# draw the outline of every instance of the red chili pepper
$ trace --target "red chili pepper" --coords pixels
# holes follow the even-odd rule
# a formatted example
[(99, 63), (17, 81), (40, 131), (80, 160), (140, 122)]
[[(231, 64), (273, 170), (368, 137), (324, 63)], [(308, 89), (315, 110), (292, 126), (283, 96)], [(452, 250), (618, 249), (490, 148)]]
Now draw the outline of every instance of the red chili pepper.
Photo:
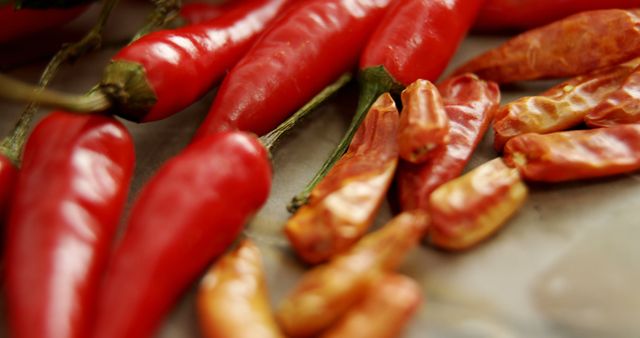
[(51, 29), (67, 23), (84, 12), (88, 6), (82, 5), (66, 9), (25, 9), (15, 10), (13, 4), (0, 6), (0, 44), (1, 44), (33, 34)]
[(516, 29), (528, 29), (543, 25), (563, 18), (570, 15), (585, 11), (603, 9), (640, 7), (640, 0), (560, 0), (487, 0), (482, 8), (474, 25), (475, 29), (486, 31), (490, 31)]
[(466, 74), (451, 78), (438, 86), (444, 101), (446, 111), (449, 118), (449, 132), (450, 142), (443, 148), (437, 150), (431, 159), (423, 164), (417, 165), (401, 161), (397, 177), (397, 188), (400, 205), (403, 210), (423, 209), (428, 211), (430, 194), (442, 184), (460, 175), (478, 144), (487, 130), (500, 101), (500, 93), (497, 85), (492, 82), (486, 82), (471, 74)]
[(43, 119), (33, 131), (26, 146), (22, 165), (12, 202), (8, 230), (6, 258), (6, 291), (9, 321), (13, 338), (45, 338), (49, 337), (84, 338), (89, 336), (95, 308), (96, 294), (127, 193), (134, 166), (134, 149), (132, 140), (126, 129), (115, 119), (98, 115), (79, 115), (57, 112)]
[(367, 39), (377, 24), (390, 0), (310, 0), (299, 4), (281, 17), (263, 36), (227, 76), (221, 86), (207, 117), (197, 132), (196, 139), (221, 131), (238, 129), (263, 134), (270, 130), (326, 86), (355, 64)]
[(223, 253), (241, 231), (245, 223), (266, 200), (270, 189), (271, 171), (268, 154), (258, 139), (249, 134), (238, 132), (225, 132), (202, 138), (165, 164), (143, 189), (135, 202), (126, 225), (126, 233), (116, 248), (106, 273), (99, 301), (97, 319), (93, 337), (100, 338), (142, 338), (151, 336), (166, 313), (188, 285), (201, 273), (212, 260)]
[(611, 93), (603, 100), (594, 107), (583, 119), (589, 127), (609, 127), (614, 125), (623, 124), (640, 123), (640, 69), (637, 69), (627, 77), (621, 87)]
[(8, 209), (12, 195), (14, 190), (15, 182), (17, 178), (18, 174), (18, 169), (14, 163), (6, 156), (0, 153), (0, 224), (2, 224), (7, 218)]
[[(216, 18), (220, 16), (227, 10), (229, 5), (214, 4), (208, 3), (187, 3), (182, 6), (180, 10), (180, 17), (187, 22), (185, 23), (190, 25), (203, 23)], [(237, 0), (234, 2), (239, 2), (242, 0)]]

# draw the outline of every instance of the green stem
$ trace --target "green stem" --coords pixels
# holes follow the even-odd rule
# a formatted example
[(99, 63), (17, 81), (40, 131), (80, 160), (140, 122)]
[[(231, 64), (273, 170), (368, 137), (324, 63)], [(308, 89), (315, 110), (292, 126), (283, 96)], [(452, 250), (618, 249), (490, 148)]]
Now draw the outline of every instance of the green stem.
[(361, 90), (358, 104), (356, 112), (348, 129), (338, 145), (316, 174), (307, 185), (302, 192), (295, 196), (287, 207), (288, 212), (294, 213), (299, 208), (307, 203), (312, 190), (325, 176), (346, 151), (352, 139), (370, 108), (380, 95), (386, 92), (391, 92), (395, 94), (399, 93), (405, 87), (396, 81), (387, 71), (383, 66), (368, 67), (360, 72), (359, 79)]
[(279, 140), (281, 136), (293, 128), (298, 122), (331, 96), (332, 95), (343, 87), (352, 79), (352, 75), (349, 72), (341, 76), (337, 81), (328, 86), (290, 117), (282, 123), (275, 129), (269, 133), (261, 137), (261, 140), (267, 150), (271, 152)]
[(137, 33), (132, 40), (132, 42), (149, 33), (158, 28), (163, 26), (177, 16), (181, 7), (181, 0), (151, 0), (155, 7), (152, 13), (147, 18), (145, 25)]

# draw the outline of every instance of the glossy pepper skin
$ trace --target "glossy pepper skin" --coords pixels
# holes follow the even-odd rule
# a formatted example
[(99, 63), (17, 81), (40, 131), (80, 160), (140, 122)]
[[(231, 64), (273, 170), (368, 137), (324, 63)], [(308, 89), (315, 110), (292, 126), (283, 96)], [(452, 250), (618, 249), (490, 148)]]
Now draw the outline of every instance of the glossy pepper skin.
[(583, 119), (589, 127), (608, 127), (620, 124), (625, 124), (640, 123), (640, 69), (636, 69), (633, 73), (628, 76), (620, 88), (612, 92), (592, 109)]
[[(202, 2), (186, 3), (180, 9), (180, 16), (188, 25), (198, 24), (214, 19), (220, 16), (227, 10), (229, 10), (228, 5), (213, 4), (209, 3)], [(240, 2), (242, 0), (236, 0), (236, 2)]]
[(476, 57), (463, 65), (454, 72), (458, 74), (468, 72), (474, 73), (484, 79), (504, 83), (545, 78), (559, 78), (580, 75), (604, 67), (612, 66), (629, 60), (640, 55), (640, 9), (627, 10), (611, 9), (579, 13), (542, 27), (525, 32), (509, 40), (503, 44)]
[(9, 321), (13, 338), (79, 338), (89, 337), (101, 278), (128, 190), (134, 166), (134, 149), (131, 137), (123, 126), (113, 118), (99, 115), (77, 115), (55, 111), (41, 121), (33, 131), (27, 142), (11, 208), (8, 230), (6, 258), (6, 290)]
[(385, 93), (373, 105), (352, 141), (347, 153), (342, 157), (311, 193), (309, 203), (298, 210), (286, 223), (285, 232), (296, 253), (307, 263), (316, 264), (326, 260), (346, 250), (365, 234), (373, 222), (391, 184), (398, 161), (398, 148), (396, 140), (399, 122), (398, 111), (390, 94)]
[(18, 175), (18, 169), (7, 156), (0, 155), (0, 224), (6, 223), (7, 216), (9, 209), (10, 202), (12, 198), (15, 185)]
[(504, 159), (506, 163), (517, 168), (525, 179), (532, 181), (555, 182), (594, 178), (630, 172), (640, 169), (640, 125), (631, 124), (588, 130), (568, 131), (543, 135), (535, 134), (524, 134), (510, 140), (505, 147)]
[(372, 36), (360, 60), (360, 69), (383, 65), (389, 74), (398, 82), (407, 85), (419, 79), (434, 81), (438, 78), (445, 68), (472, 24), (484, 0), (399, 0), (392, 5)]
[(417, 165), (401, 161), (397, 176), (397, 192), (402, 211), (418, 209), (428, 210), (430, 194), (440, 185), (460, 175), (488, 128), (500, 101), (500, 94), (498, 86), (492, 82), (484, 81), (471, 74), (465, 74), (448, 79), (437, 86), (442, 95), (449, 120), (449, 136), (450, 140), (445, 147), (437, 150), (429, 161)]
[(15, 10), (13, 4), (7, 5), (0, 5), (0, 44), (6, 43), (33, 34), (57, 27), (67, 23), (84, 12), (88, 6), (84, 5), (69, 8), (59, 9), (25, 9)]
[(125, 118), (138, 122), (154, 121), (167, 117), (184, 109), (210, 90), (244, 54), (267, 26), (292, 0), (247, 0), (236, 4), (218, 18), (199, 24), (172, 30), (163, 30), (146, 35), (127, 46), (116, 54), (106, 69), (100, 87), (111, 101), (115, 112)]
[(560, 0), (487, 0), (482, 7), (474, 24), (474, 29), (485, 31), (512, 30), (521, 30), (528, 29), (547, 24), (553, 21), (559, 20), (567, 16), (581, 12), (601, 9), (624, 8), (631, 8), (640, 7), (640, 0)]
[(207, 266), (211, 261), (223, 253), (240, 233), (244, 225), (266, 200), (270, 189), (271, 177), (271, 168), (267, 152), (257, 138), (249, 134), (238, 132), (226, 132), (209, 136), (193, 143), (177, 156), (165, 163), (145, 186), (133, 206), (126, 225), (126, 233), (116, 247), (106, 273), (99, 301), (94, 338), (139, 338), (150, 337), (176, 300), (189, 285)]
[(220, 131), (236, 129), (253, 132), (260, 135), (269, 131), (354, 65), (372, 31), (379, 22), (390, 0), (309, 0), (297, 4), (268, 29), (261, 38), (224, 79), (208, 115), (197, 132), (196, 139)]

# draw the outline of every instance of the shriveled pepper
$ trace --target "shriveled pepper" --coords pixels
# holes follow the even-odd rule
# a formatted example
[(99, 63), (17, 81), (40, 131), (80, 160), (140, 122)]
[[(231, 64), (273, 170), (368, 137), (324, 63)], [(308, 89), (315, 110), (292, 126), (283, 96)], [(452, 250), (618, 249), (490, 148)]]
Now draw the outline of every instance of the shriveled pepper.
[(503, 224), (521, 207), (527, 197), (527, 188), (521, 180), (517, 170), (507, 167), (501, 158), (497, 158), (474, 169), (468, 173), (460, 177), (442, 185), (431, 194), (430, 201), (430, 210), (432, 217), (432, 225), (430, 233), (430, 240), (433, 245), (440, 248), (450, 250), (461, 250), (468, 249), (478, 244), (500, 229)]
[(134, 149), (132, 139), (124, 127), (115, 119), (98, 115), (84, 116), (56, 111), (43, 119), (35, 128), (26, 145), (23, 161), (12, 202), (8, 227), (6, 258), (6, 292), (9, 322), (13, 338), (84, 338), (90, 336), (100, 282), (126, 197), (134, 166)]
[(472, 72), (485, 79), (501, 83), (547, 78), (559, 78), (580, 75), (604, 67), (612, 66), (629, 60), (640, 55), (640, 9), (627, 10), (611, 9), (579, 13), (545, 26), (521, 34), (511, 39), (502, 45), (486, 52), (468, 62), (457, 69), (456, 73)]
[(465, 74), (448, 79), (437, 86), (445, 103), (445, 109), (449, 119), (449, 136), (450, 140), (444, 148), (436, 150), (431, 159), (425, 163), (417, 165), (401, 161), (398, 171), (397, 180), (397, 189), (399, 202), (402, 210), (411, 210), (419, 208), (428, 211), (430, 194), (440, 185), (460, 175), (478, 144), (487, 130), (500, 101), (500, 93), (497, 85), (492, 82), (486, 82), (471, 74)]
[(402, 113), (400, 119), (400, 128), (398, 134), (398, 140), (400, 155), (403, 160), (415, 163), (425, 162), (435, 153), (437, 148), (444, 146), (449, 140), (449, 125), (447, 115), (442, 98), (436, 86), (427, 80), (417, 80), (406, 88), (402, 93)]
[(609, 127), (614, 125), (623, 124), (640, 123), (640, 69), (636, 69), (633, 73), (629, 75), (620, 88), (612, 92), (596, 105), (583, 119), (589, 127)]
[(273, 338), (284, 337), (280, 331), (271, 312), (267, 291), (264, 269), (259, 248), (249, 240), (244, 240), (238, 247), (215, 263), (203, 278), (200, 284), (197, 302), (199, 319), (203, 334), (208, 338), (227, 338), (231, 337), (240, 338)]
[(428, 228), (429, 218), (423, 211), (401, 213), (381, 229), (366, 236), (348, 251), (337, 256), (328, 263), (317, 267), (306, 273), (293, 291), (283, 300), (276, 317), (285, 333), (290, 336), (313, 336), (331, 325), (352, 306), (362, 299), (371, 285), (388, 272), (395, 270), (408, 251), (415, 246)]
[(310, 203), (302, 207), (287, 221), (284, 230), (295, 251), (306, 262), (315, 264), (326, 260), (346, 250), (364, 235), (373, 222), (380, 206), (392, 181), (398, 160), (398, 148), (396, 140), (399, 121), (398, 112), (391, 96), (387, 93), (379, 97), (370, 110), (355, 136), (347, 152), (313, 191), (310, 197)]
[(524, 134), (510, 140), (505, 147), (504, 159), (506, 163), (517, 168), (525, 180), (553, 182), (593, 178), (614, 175), (634, 171), (640, 169), (640, 125), (631, 124), (597, 129), (561, 132), (544, 135), (534, 134)]
[(627, 77), (640, 67), (640, 57), (625, 63), (599, 70), (588, 74), (575, 77), (555, 86), (538, 96), (524, 97), (503, 106), (497, 112), (493, 127), (495, 135), (494, 140), (494, 146), (497, 151), (501, 151), (506, 141), (515, 136), (530, 132), (541, 133), (547, 133), (564, 130), (572, 127), (581, 123), (586, 115), (599, 103), (621, 87)]

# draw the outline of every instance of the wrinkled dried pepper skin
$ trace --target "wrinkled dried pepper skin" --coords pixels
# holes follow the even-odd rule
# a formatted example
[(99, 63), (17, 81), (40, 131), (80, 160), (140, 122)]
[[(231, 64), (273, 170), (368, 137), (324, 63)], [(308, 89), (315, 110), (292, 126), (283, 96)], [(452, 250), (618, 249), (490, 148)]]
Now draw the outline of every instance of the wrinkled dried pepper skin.
[(448, 119), (442, 98), (436, 86), (427, 80), (417, 80), (407, 87), (401, 94), (403, 108), (400, 118), (400, 125), (398, 135), (398, 141), (400, 156), (406, 161), (413, 163), (419, 163), (424, 162), (432, 156), (435, 149), (443, 146), (449, 141), (448, 137), (449, 129)]
[(392, 181), (398, 161), (397, 133), (399, 122), (398, 112), (392, 97), (387, 93), (379, 97), (368, 113), (363, 123), (354, 137), (347, 152), (336, 164), (327, 175), (315, 188), (311, 193), (309, 203), (298, 210), (288, 221), (285, 226), (285, 232), (296, 253), (305, 261), (313, 264), (321, 262), (347, 249), (363, 236), (373, 222), (380, 206)]
[(422, 301), (422, 294), (420, 286), (411, 278), (396, 274), (389, 274), (370, 286), (369, 290), (362, 301), (352, 307), (337, 323), (320, 337), (325, 338), (343, 338), (364, 337), (389, 338), (400, 337), (402, 331), (419, 307)]
[(238, 247), (215, 263), (201, 281), (198, 293), (197, 302), (199, 321), (204, 337), (209, 338), (227, 338), (231, 337), (240, 338), (279, 338), (283, 337), (278, 328), (270, 308), (264, 269), (260, 250), (251, 240), (244, 240)]
[(132, 138), (122, 124), (112, 118), (100, 115), (81, 115), (59, 112), (54, 112), (46, 117), (35, 127), (26, 144), (23, 160), (11, 206), (8, 228), (6, 258), (6, 291), (9, 322), (13, 338), (85, 338), (90, 336), (101, 279), (127, 194), (134, 167), (134, 148)]
[(578, 76), (555, 86), (538, 96), (524, 97), (503, 106), (497, 111), (493, 127), (495, 135), (494, 140), (494, 146), (497, 151), (501, 151), (507, 140), (515, 136), (530, 132), (539, 133), (547, 133), (564, 130), (582, 123), (586, 115), (600, 102), (605, 99), (612, 93), (618, 90), (628, 76), (640, 67), (640, 57), (623, 64), (595, 71), (589, 74)]
[(612, 66), (629, 60), (640, 55), (640, 10), (626, 10), (612, 9), (587, 12), (574, 15), (557, 22), (523, 33), (508, 41), (504, 44), (473, 59), (458, 69), (455, 73), (472, 72), (485, 79), (503, 83), (544, 78), (559, 78), (580, 75), (602, 67)]
[(241, 232), (245, 223), (265, 202), (270, 189), (271, 179), (271, 167), (267, 152), (255, 136), (239, 132), (224, 132), (201, 139), (164, 164), (144, 187), (133, 205), (127, 222), (125, 235), (116, 246), (104, 278), (93, 338), (145, 338), (151, 336), (163, 318), (181, 294), (212, 260), (223, 253)]
[(390, 0), (312, 0), (299, 3), (277, 20), (226, 77), (221, 85), (210, 111), (198, 131), (194, 139), (220, 131), (237, 129), (262, 135), (271, 130), (288, 116), (357, 63), (358, 58), (367, 40), (382, 16)]
[(505, 148), (504, 158), (506, 163), (517, 168), (525, 179), (533, 181), (554, 182), (593, 178), (614, 175), (634, 171), (640, 169), (640, 125), (621, 125), (608, 128), (561, 132), (543, 135), (533, 134), (527, 134), (516, 137), (510, 140)]
[(640, 123), (640, 69), (636, 69), (624, 82), (621, 87), (608, 95), (604, 100), (599, 103), (585, 116), (584, 120), (589, 127), (608, 127), (620, 124), (625, 124)]
[(521, 180), (517, 170), (506, 166), (501, 158), (497, 158), (478, 167), (463, 176), (442, 185), (432, 193), (430, 200), (430, 210), (432, 218), (432, 225), (430, 235), (430, 240), (433, 245), (446, 250), (462, 250), (471, 248), (487, 238), (498, 230), (523, 204), (527, 195), (527, 188)]
[(429, 197), (432, 191), (442, 184), (460, 175), (478, 144), (487, 130), (500, 101), (500, 94), (498, 86), (494, 83), (481, 80), (469, 73), (451, 78), (438, 86), (444, 101), (450, 127), (449, 136), (450, 140), (444, 148), (437, 150), (433, 157), (425, 163), (417, 165), (401, 161), (397, 177), (397, 191), (400, 204), (402, 210), (409, 210), (418, 209), (428, 210), (429, 204)]
[(326, 264), (317, 267), (306, 273), (296, 287), (283, 301), (276, 315), (281, 327), (288, 336), (299, 337), (313, 336), (331, 325), (354, 304), (361, 300), (368, 290), (369, 286), (385, 274), (396, 269), (408, 251), (416, 245), (429, 226), (429, 218), (426, 213), (419, 211), (402, 213), (394, 218), (381, 229), (366, 236), (348, 251), (336, 257)]

